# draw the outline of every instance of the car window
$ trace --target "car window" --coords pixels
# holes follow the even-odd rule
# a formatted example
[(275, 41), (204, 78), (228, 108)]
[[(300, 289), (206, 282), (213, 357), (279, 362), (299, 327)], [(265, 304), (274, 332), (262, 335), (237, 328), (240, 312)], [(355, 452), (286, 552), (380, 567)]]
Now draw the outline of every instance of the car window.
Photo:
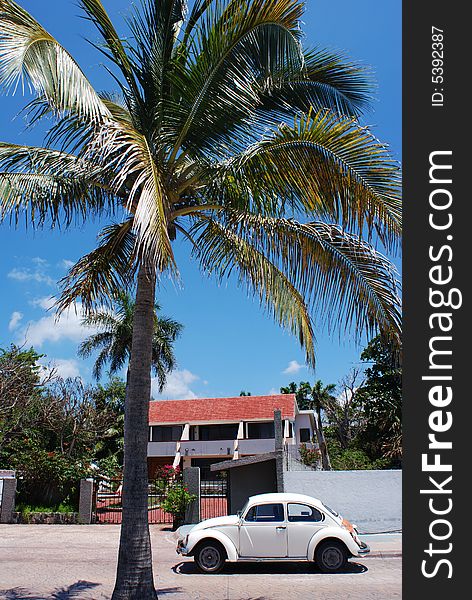
[(279, 522), (284, 520), (284, 513), (282, 504), (260, 504), (252, 507), (248, 512), (245, 518), (245, 521), (260, 522)]
[(324, 508), (328, 510), (333, 516), (338, 517), (340, 516), (339, 513), (325, 504), (323, 503)]
[(295, 503), (288, 503), (288, 522), (318, 522), (323, 520), (323, 515), (320, 511), (315, 508), (308, 505), (301, 504)]

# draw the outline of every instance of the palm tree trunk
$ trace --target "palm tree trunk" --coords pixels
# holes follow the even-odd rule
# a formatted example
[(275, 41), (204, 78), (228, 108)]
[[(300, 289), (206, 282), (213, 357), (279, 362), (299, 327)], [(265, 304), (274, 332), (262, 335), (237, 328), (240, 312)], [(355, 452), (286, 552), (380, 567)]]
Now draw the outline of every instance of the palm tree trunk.
[(314, 420), (315, 424), (315, 428), (321, 455), (322, 465), (322, 469), (328, 471), (332, 470), (327, 446), (322, 423), (321, 410), (318, 405), (316, 408), (316, 414)]
[(141, 266), (138, 276), (135, 308), (133, 324), (132, 349), (127, 382), (125, 406), (124, 441), (124, 462), (122, 504), (123, 510), (116, 582), (112, 600), (154, 600), (158, 597), (154, 586), (151, 548), (148, 521), (148, 473), (147, 469), (148, 415), (151, 386), (151, 370), (155, 285), (155, 272)]

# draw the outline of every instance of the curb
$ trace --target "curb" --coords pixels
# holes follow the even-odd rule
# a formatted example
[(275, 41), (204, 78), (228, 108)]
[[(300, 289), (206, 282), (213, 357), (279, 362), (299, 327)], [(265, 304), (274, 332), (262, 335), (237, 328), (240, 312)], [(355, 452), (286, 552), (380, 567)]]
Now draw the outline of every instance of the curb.
[(402, 551), (392, 551), (388, 552), (378, 551), (372, 551), (372, 552), (361, 558), (401, 558), (402, 556)]

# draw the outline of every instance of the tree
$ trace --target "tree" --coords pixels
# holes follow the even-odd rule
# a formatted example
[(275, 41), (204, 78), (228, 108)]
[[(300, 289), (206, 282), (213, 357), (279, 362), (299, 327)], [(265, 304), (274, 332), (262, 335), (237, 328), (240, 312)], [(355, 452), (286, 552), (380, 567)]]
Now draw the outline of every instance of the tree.
[(95, 461), (101, 472), (112, 478), (118, 477), (122, 471), (123, 463), (124, 437), (124, 418), (125, 406), (126, 386), (125, 382), (117, 377), (113, 377), (104, 385), (99, 383), (94, 389), (94, 401), (98, 410), (113, 414), (112, 424), (104, 437), (95, 443)]
[(38, 361), (43, 357), (32, 348), (26, 350), (13, 344), (7, 349), (0, 349), (0, 457), (5, 445), (9, 445), (14, 437), (21, 436), (24, 429), (26, 419), (31, 410), (35, 410), (41, 398), (41, 392), (47, 382), (51, 378), (49, 374), (44, 374)]
[(361, 435), (361, 443), (371, 457), (376, 458), (382, 457), (391, 460), (392, 466), (397, 466), (401, 464), (402, 452), (402, 377), (401, 354), (398, 350), (393, 348), (380, 336), (376, 336), (367, 346), (361, 354), (361, 360), (371, 364), (365, 371), (366, 381), (358, 391), (358, 396), (364, 407), (366, 426)]
[(353, 442), (364, 428), (366, 423), (362, 400), (358, 392), (363, 385), (363, 381), (360, 369), (354, 368), (342, 379), (336, 387), (337, 394), (326, 398), (324, 405), (324, 409), (329, 426), (333, 430), (342, 450), (348, 449)]
[[(109, 362), (109, 374), (113, 375), (120, 371), (129, 361), (131, 350), (135, 304), (129, 293), (119, 290), (114, 311), (95, 311), (85, 316), (82, 323), (86, 326), (97, 328), (98, 332), (93, 334), (81, 343), (78, 353), (83, 358), (89, 357), (94, 351), (99, 351), (93, 370), (94, 378), (100, 379), (104, 365)], [(162, 392), (166, 382), (166, 376), (176, 367), (176, 360), (173, 347), (174, 343), (181, 333), (183, 326), (173, 319), (159, 316), (160, 307), (158, 303), (154, 303), (154, 319), (152, 343), (152, 368), (159, 381), (159, 392)]]
[(401, 232), (400, 171), (385, 147), (357, 120), (370, 100), (371, 83), (363, 70), (336, 53), (302, 48), (300, 23), (305, 5), (301, 0), (196, 0), (189, 11), (185, 0), (144, 0), (134, 9), (125, 35), (118, 34), (100, 0), (80, 0), (80, 4), (102, 37), (99, 49), (107, 56), (122, 97), (97, 93), (67, 51), (13, 0), (0, 0), (0, 83), (11, 89), (24, 76), (38, 95), (28, 108), (31, 121), (47, 116), (56, 119), (44, 148), (0, 144), (0, 211), (16, 220), (24, 213), (38, 225), (79, 222), (95, 215), (124, 215), (120, 221), (104, 227), (97, 248), (79, 260), (62, 283), (59, 311), (79, 299), (87, 312), (99, 303), (111, 303), (118, 288), (137, 288), (126, 399), (123, 516), (114, 600), (155, 598), (147, 513), (147, 478), (146, 463), (155, 289), (164, 274), (177, 275), (178, 268), (171, 244), (178, 238), (190, 241), (192, 253), (204, 272), (222, 279), (236, 273), (238, 283), (247, 286), (276, 321), (296, 335), (305, 350), (308, 365), (314, 365), (313, 306), (329, 325), (340, 325), (358, 336), (363, 332), (391, 332), (398, 338), (400, 315), (394, 266), (369, 243), (374, 233), (389, 251), (397, 248)]
[(78, 481), (89, 473), (97, 442), (105, 439), (113, 422), (114, 414), (96, 405), (93, 387), (84, 385), (80, 379), (62, 379), (49, 373), (43, 377), (44, 369), (37, 361), (42, 357), (32, 349), (25, 351), (13, 346), (10, 351), (3, 351), (0, 357), (0, 389), (5, 393), (0, 396), (0, 463), (17, 470), (20, 476), (19, 495), (20, 501), (47, 506), (56, 506), (61, 502), (70, 502), (74, 493), (78, 491)]
[(313, 386), (308, 382), (302, 382), (297, 386), (295, 382), (291, 382), (288, 387), (281, 387), (280, 390), (283, 394), (294, 393), (296, 396), (298, 407), (302, 410), (314, 410), (314, 423), (315, 433), (319, 447), (323, 470), (331, 470), (329, 454), (324, 432), (322, 411), (333, 401), (332, 393), (336, 386), (333, 384), (323, 385), (322, 380), (317, 380)]

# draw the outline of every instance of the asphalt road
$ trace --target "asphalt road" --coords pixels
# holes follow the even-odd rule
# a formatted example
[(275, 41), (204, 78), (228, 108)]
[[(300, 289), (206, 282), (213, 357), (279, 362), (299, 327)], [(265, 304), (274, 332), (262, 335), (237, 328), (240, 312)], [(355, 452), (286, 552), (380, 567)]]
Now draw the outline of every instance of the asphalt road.
[[(197, 573), (191, 559), (178, 557), (175, 552), (175, 543), (172, 533), (154, 525), (151, 530), (154, 553), (154, 569), (160, 599), (177, 600), (393, 600), (401, 597), (401, 562), (398, 539), (384, 537), (371, 544), (376, 550), (373, 555), (357, 561), (353, 559), (344, 573), (333, 575), (321, 574), (315, 566), (306, 563), (250, 564), (230, 564), (222, 574), (208, 576)], [(2, 525), (0, 529), (0, 600), (108, 600), (111, 595), (115, 574), (119, 527), (110, 525), (94, 526)]]

